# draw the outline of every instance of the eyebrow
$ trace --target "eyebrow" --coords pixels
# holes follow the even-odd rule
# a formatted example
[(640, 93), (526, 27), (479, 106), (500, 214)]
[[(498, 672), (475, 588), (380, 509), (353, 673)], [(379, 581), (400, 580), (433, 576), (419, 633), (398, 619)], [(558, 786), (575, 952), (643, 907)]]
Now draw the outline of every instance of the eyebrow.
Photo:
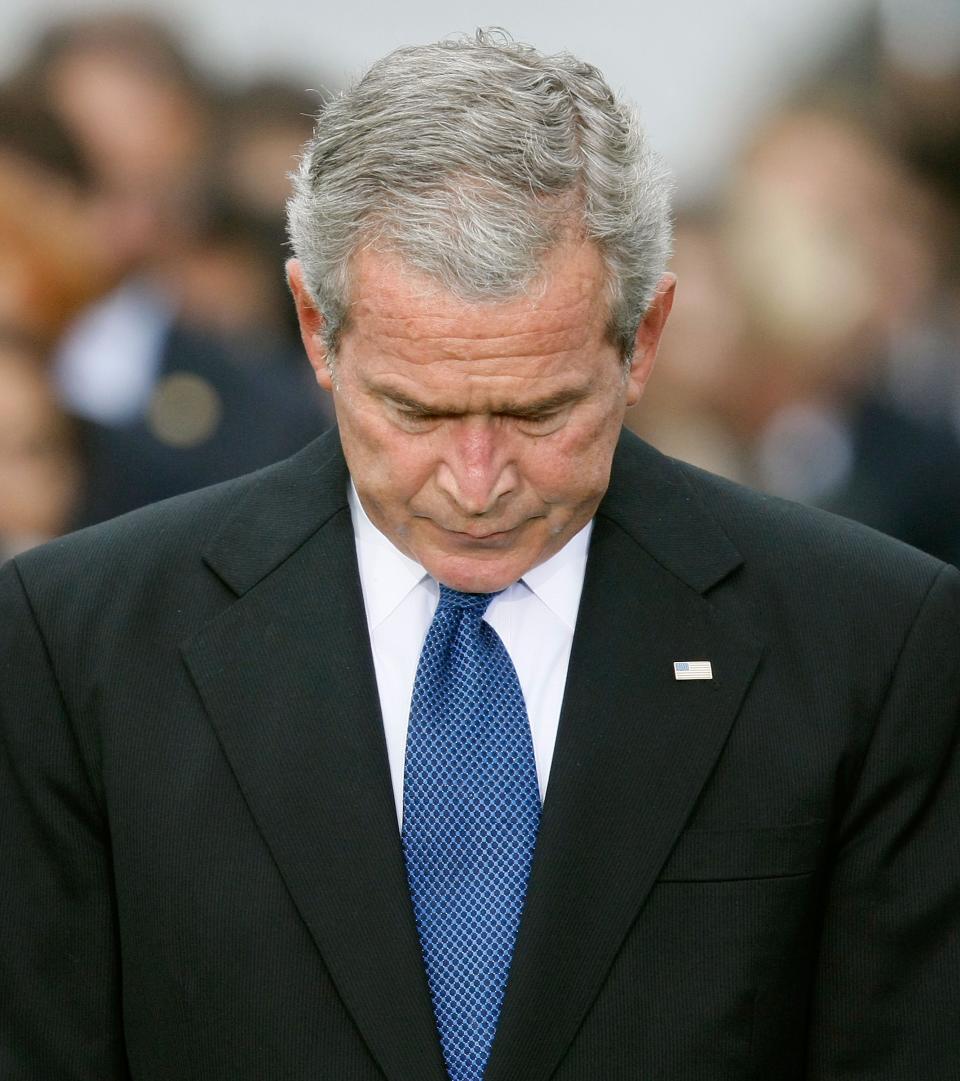
[[(495, 415), (504, 415), (529, 418), (551, 413), (581, 400), (589, 394), (589, 388), (576, 388), (563, 391), (531, 402), (511, 404), (506, 403), (500, 408), (490, 411)], [(458, 415), (460, 411), (427, 405), (403, 394), (380, 388), (379, 394), (394, 404), (426, 417), (445, 417)]]

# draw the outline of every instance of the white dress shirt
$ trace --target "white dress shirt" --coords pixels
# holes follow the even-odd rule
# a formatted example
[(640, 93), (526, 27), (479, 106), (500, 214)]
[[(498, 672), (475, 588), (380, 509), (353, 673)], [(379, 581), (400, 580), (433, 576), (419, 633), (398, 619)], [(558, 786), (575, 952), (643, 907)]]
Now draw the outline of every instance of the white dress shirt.
[[(582, 589), (592, 521), (551, 558), (531, 570), (493, 599), (483, 618), (495, 629), (513, 661), (526, 705), (531, 731), (541, 799), (545, 793), (554, 749), (574, 629)], [(419, 564), (399, 551), (369, 519), (351, 482), (349, 497), (364, 602), (377, 682), (398, 819), (402, 819), (403, 768), (408, 720), (414, 680), (422, 646), (439, 600), (439, 585)]]

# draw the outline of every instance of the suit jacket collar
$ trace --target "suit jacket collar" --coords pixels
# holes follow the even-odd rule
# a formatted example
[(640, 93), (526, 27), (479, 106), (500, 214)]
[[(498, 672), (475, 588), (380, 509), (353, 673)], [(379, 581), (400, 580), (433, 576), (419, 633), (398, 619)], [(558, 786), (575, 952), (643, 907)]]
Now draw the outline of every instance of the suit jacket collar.
[[(504, 1008), (486, 1076), (490, 1081), (547, 1081), (576, 1034), (715, 764), (757, 662), (759, 648), (736, 623), (717, 612), (705, 594), (741, 562), (732, 543), (702, 507), (678, 467), (627, 433), (617, 449), (609, 490), (597, 512), (541, 830)], [(346, 1005), (389, 1081), (442, 1081), (444, 1075), (406, 884), (346, 496), (347, 474), (336, 433), (330, 433), (287, 462), (263, 473), (204, 552), (205, 562), (240, 598), (183, 647), (185, 657), (248, 804)], [(677, 683), (672, 661), (711, 659), (714, 680)]]
[(202, 559), (239, 597), (267, 576), (337, 514), (347, 507), (348, 472), (335, 427), (290, 458), (253, 475), (251, 485), (230, 516), (203, 549)]
[(608, 490), (598, 510), (598, 517), (608, 519), (619, 526), (650, 556), (666, 570), (699, 593), (704, 593), (742, 564), (740, 553), (717, 522), (703, 507), (688, 479), (686, 469), (626, 431), (621, 436), (613, 464)]

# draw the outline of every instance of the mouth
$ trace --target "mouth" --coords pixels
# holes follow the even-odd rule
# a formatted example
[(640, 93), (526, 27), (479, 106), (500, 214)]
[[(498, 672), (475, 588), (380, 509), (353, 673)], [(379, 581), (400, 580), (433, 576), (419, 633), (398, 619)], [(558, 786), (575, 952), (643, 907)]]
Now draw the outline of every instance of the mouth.
[(487, 541), (492, 541), (509, 536), (516, 531), (519, 527), (513, 527), (509, 529), (484, 532), (480, 532), (472, 530), (463, 531), (459, 530), (444, 530), (447, 532), (468, 541), (482, 542)]
[(435, 528), (455, 543), (470, 545), (491, 546), (508, 541), (521, 529), (524, 523), (504, 529), (474, 528), (465, 530), (448, 528), (436, 522), (432, 522)]

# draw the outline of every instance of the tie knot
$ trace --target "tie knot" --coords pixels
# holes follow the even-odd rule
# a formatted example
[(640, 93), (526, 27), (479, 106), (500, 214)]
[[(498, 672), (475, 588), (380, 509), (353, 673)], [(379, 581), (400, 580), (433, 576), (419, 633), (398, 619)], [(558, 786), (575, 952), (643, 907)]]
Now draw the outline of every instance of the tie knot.
[(439, 583), (440, 597), (438, 611), (456, 609), (469, 611), (479, 616), (483, 615), (496, 593), (468, 593), (458, 591)]

